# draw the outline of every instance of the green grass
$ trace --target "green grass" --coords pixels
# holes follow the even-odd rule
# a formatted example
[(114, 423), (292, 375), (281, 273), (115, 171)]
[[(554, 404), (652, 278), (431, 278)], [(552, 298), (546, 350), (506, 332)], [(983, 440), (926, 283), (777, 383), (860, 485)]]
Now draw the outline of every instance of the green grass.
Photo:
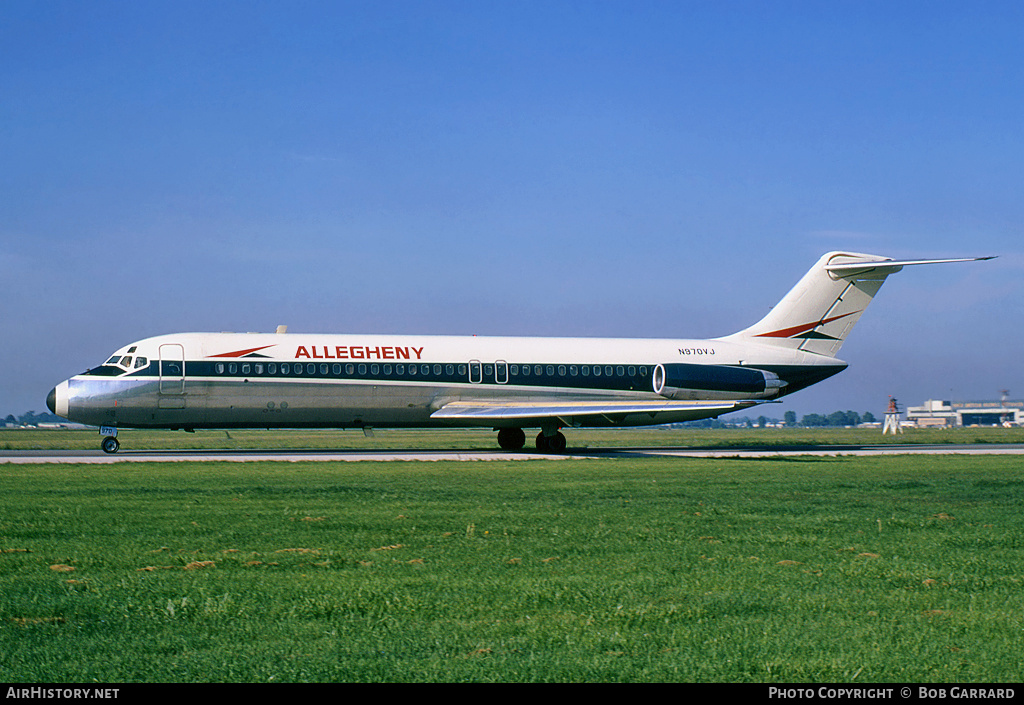
[[(910, 429), (898, 436), (882, 435), (880, 430), (844, 428), (788, 429), (681, 429), (655, 428), (602, 430), (592, 429), (565, 429), (570, 448), (601, 448), (631, 446), (675, 446), (708, 447), (877, 444), (903, 444), (1024, 443), (1024, 428), (971, 427), (944, 429)], [(131, 430), (121, 431), (119, 438), (125, 450), (210, 449), (357, 449), (396, 448), (479, 449), (492, 450), (497, 448), (496, 434), (489, 429), (452, 429), (406, 430), (376, 429), (372, 438), (366, 438), (360, 430), (244, 430), (195, 432)], [(58, 430), (0, 429), (0, 450), (96, 450), (101, 438), (95, 430)], [(533, 448), (532, 431), (527, 438), (527, 451)]]
[(1019, 682), (1024, 674), (1018, 653), (1024, 632), (1024, 478), (1018, 458), (897, 456), (864, 458), (680, 459), (451, 463), (170, 463), (99, 465), (0, 465), (0, 682), (315, 681), (518, 681)]

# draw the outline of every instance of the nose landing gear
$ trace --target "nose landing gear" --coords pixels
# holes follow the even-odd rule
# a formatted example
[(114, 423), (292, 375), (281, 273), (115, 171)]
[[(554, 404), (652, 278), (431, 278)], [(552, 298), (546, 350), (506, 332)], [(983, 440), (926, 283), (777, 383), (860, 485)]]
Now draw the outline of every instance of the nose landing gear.
[(117, 428), (104, 426), (100, 428), (100, 432), (104, 437), (101, 443), (101, 448), (105, 453), (112, 454), (117, 452), (120, 444), (116, 437), (117, 435)]

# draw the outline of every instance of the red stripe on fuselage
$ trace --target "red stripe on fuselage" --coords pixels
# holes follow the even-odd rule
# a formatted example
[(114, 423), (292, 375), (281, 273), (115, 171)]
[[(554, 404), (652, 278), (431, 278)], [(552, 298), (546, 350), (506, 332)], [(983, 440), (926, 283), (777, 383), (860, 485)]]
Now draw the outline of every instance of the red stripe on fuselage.
[(792, 337), (829, 323), (859, 312), (850, 312), (832, 318), (826, 319), (820, 321), (771, 332), (756, 335), (755, 337), (768, 337), (785, 338)]
[(208, 356), (208, 358), (235, 358), (242, 357), (248, 354), (274, 346), (272, 345), (267, 345), (238, 351)]

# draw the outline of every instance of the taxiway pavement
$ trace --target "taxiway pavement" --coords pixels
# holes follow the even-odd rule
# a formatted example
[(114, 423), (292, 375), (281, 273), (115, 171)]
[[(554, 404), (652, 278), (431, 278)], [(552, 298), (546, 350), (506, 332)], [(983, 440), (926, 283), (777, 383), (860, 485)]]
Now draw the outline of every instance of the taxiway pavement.
[(883, 445), (855, 445), (760, 447), (714, 447), (710, 448), (674, 447), (572, 448), (561, 454), (543, 454), (527, 450), (511, 451), (476, 449), (453, 450), (392, 449), (284, 450), (122, 450), (116, 454), (106, 454), (101, 451), (0, 451), (0, 463), (31, 464), (57, 463), (62, 464), (103, 464), (131, 462), (267, 462), (450, 461), (500, 461), (675, 457), (682, 458), (755, 458), (797, 456), (861, 456), (909, 454), (923, 455), (1024, 455), (1024, 444), (887, 444)]

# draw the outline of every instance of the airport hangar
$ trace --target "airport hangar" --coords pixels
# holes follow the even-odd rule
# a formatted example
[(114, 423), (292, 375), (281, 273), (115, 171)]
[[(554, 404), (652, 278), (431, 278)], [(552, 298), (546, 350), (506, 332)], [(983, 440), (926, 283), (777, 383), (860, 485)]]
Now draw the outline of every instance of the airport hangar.
[(907, 421), (920, 428), (934, 428), (980, 426), (1024, 426), (1024, 401), (1004, 399), (1000, 401), (954, 402), (929, 399), (920, 406), (907, 406)]

